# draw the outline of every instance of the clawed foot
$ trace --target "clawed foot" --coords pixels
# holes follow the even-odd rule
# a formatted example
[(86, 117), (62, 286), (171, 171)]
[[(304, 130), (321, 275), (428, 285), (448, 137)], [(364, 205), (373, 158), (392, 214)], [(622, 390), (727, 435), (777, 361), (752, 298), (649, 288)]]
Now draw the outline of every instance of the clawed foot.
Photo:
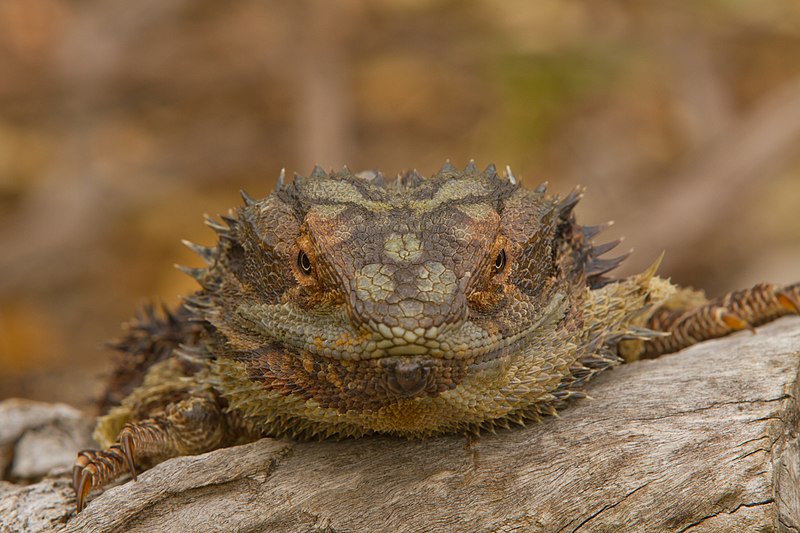
[(796, 284), (777, 291), (776, 292), (776, 298), (785, 309), (791, 313), (800, 314), (800, 284)]
[(723, 336), (736, 331), (747, 329), (754, 331), (755, 327), (789, 314), (800, 314), (800, 283), (780, 288), (767, 284), (759, 284), (749, 289), (732, 292), (705, 305), (688, 309), (673, 309), (665, 308), (657, 310), (650, 319), (648, 327), (655, 330), (669, 332), (670, 336), (654, 339), (645, 344), (645, 351), (642, 357), (648, 358), (675, 351), (704, 340)]
[(76, 504), (77, 512), (81, 512), (85, 507), (87, 497), (92, 488), (99, 488), (115, 480), (127, 469), (131, 473), (134, 480), (136, 480), (136, 471), (134, 459), (134, 447), (132, 434), (128, 433), (121, 435), (120, 442), (104, 450), (84, 450), (78, 453), (78, 457), (73, 468), (73, 477), (72, 481), (76, 496)]
[(85, 508), (87, 496), (92, 489), (102, 487), (114, 481), (126, 472), (130, 472), (135, 482), (137, 475), (136, 463), (149, 467), (171, 457), (182, 455), (192, 455), (216, 449), (228, 441), (227, 428), (219, 407), (213, 397), (198, 395), (167, 406), (162, 416), (125, 424), (116, 437), (117, 442), (104, 450), (85, 450), (80, 452), (73, 468), (73, 485), (76, 495), (76, 505), (78, 513)]

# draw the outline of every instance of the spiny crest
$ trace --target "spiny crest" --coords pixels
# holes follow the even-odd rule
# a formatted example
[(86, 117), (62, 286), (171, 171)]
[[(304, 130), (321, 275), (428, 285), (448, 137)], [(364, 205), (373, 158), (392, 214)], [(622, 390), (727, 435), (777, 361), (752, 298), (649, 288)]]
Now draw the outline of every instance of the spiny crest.
[(183, 245), (201, 257), (206, 264), (209, 265), (213, 264), (214, 259), (216, 255), (217, 249), (214, 247), (206, 247), (190, 241), (184, 239), (181, 241)]
[(560, 202), (557, 207), (559, 216), (562, 220), (568, 220), (573, 218), (573, 212), (575, 207), (582, 198), (585, 190), (583, 187), (576, 187), (562, 200)]
[[(229, 215), (221, 215), (222, 223), (205, 213), (204, 218), (204, 223), (218, 235), (220, 245), (212, 247), (205, 246), (186, 240), (181, 240), (182, 244), (195, 253), (201, 258), (208, 268), (196, 268), (176, 264), (175, 268), (195, 279), (202, 287), (209, 288), (213, 285), (212, 272), (220, 255), (221, 245), (229, 245), (237, 240), (236, 229), (240, 223), (239, 219)], [(247, 207), (258, 203), (243, 191), (241, 192)]]
[[(430, 180), (466, 177), (488, 179), (497, 179), (508, 182), (512, 185), (518, 185), (519, 181), (507, 165), (503, 174), (498, 174), (494, 164), (489, 164), (483, 171), (479, 171), (474, 160), (470, 160), (461, 171), (448, 159), (437, 172), (427, 178), (422, 175), (416, 170), (412, 170), (398, 174), (394, 180), (386, 180), (383, 174), (376, 170), (369, 170), (353, 173), (345, 166), (339, 171), (327, 171), (319, 165), (315, 165), (308, 177), (295, 173), (293, 179), (293, 184), (296, 189), (302, 188), (307, 180), (323, 180), (327, 179), (348, 181), (357, 180), (379, 188), (400, 190), (415, 189)], [(276, 184), (275, 193), (286, 189), (285, 174), (285, 169), (282, 169)], [(252, 206), (255, 202), (247, 193), (241, 192), (246, 206)], [(544, 193), (544, 189), (536, 190)]]
[(244, 189), (240, 190), (240, 194), (246, 206), (251, 206), (255, 204), (256, 202)]
[(470, 160), (462, 171), (454, 166), (450, 160), (447, 160), (440, 169), (439, 171), (432, 175), (430, 179), (467, 178), (490, 180), (497, 180), (500, 182), (505, 182), (513, 186), (517, 185), (517, 179), (510, 171), (510, 167), (506, 167), (507, 170), (502, 175), (497, 173), (497, 169), (494, 164), (490, 164), (481, 172), (476, 165), (474, 160)]
[(285, 175), (286, 173), (285, 168), (282, 168), (276, 182), (275, 190), (276, 192), (282, 190), (285, 186)]
[[(564, 235), (578, 255), (577, 263), (583, 265), (583, 273), (587, 281), (593, 289), (611, 281), (603, 276), (616, 268), (630, 256), (632, 250), (614, 258), (602, 258), (603, 255), (612, 250), (623, 242), (623, 238), (600, 244), (595, 244), (591, 241), (604, 230), (613, 225), (613, 220), (603, 224), (588, 226), (582, 226), (576, 223), (574, 212), (575, 208), (582, 198), (585, 191), (584, 187), (577, 187), (555, 205), (555, 212), (564, 228), (566, 228)], [(534, 192), (544, 194), (547, 183), (538, 186)]]

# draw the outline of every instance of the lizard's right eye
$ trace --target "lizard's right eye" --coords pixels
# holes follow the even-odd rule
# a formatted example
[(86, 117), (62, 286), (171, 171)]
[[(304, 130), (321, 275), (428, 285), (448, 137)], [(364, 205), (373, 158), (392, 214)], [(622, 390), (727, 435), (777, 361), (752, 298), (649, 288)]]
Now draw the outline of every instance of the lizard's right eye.
[(299, 268), (302, 273), (306, 275), (310, 275), (311, 273), (312, 267), (310, 259), (306, 253), (301, 250), (298, 255), (297, 262)]

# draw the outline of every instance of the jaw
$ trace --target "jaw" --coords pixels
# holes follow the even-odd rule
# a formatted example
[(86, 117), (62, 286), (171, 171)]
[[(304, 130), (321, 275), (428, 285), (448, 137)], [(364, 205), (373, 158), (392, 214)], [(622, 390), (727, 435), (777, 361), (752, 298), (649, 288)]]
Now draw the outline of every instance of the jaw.
[[(394, 344), (395, 331), (388, 340), (379, 328), (355, 327), (345, 312), (307, 313), (290, 304), (241, 306), (217, 327), (226, 338), (225, 347), (211, 364), (210, 380), (228, 401), (230, 407), (252, 423), (261, 435), (307, 437), (344, 437), (378, 433), (417, 437), (491, 425), (506, 418), (522, 418), (532, 405), (554, 401), (552, 394), (563, 380), (569, 380), (577, 341), (571, 332), (559, 326), (571, 303), (562, 293), (552, 293), (545, 307), (524, 321), (527, 327), (515, 333), (494, 334), (503, 340), (495, 343), (491, 325), (469, 321), (441, 328), (435, 340), (440, 349), (428, 348), (417, 354), (406, 346), (424, 346), (404, 338), (408, 345)], [(521, 309), (508, 307), (508, 316), (497, 318), (512, 326)], [(398, 347), (393, 354), (378, 346), (377, 338)], [(307, 331), (316, 331), (316, 337), (309, 337)], [(442, 346), (459, 349), (441, 350)], [(429, 339), (417, 336), (422, 343)]]
[[(211, 363), (209, 381), (228, 400), (229, 409), (239, 412), (261, 435), (303, 438), (354, 437), (376, 433), (416, 438), (492, 425), (507, 418), (525, 418), (533, 416), (526, 411), (530, 406), (554, 401), (552, 393), (570, 374), (569, 341), (561, 339), (560, 347), (506, 354), (488, 363), (466, 363), (452, 367), (452, 361), (438, 360), (423, 380), (425, 385), (420, 388), (418, 379), (420, 359), (396, 360), (369, 360), (358, 363), (344, 362), (340, 366), (294, 358), (303, 370), (274, 354), (267, 358), (234, 359), (218, 358)], [(382, 366), (390, 364), (397, 366), (392, 379)], [(351, 377), (365, 374), (373, 376), (360, 381)], [(452, 378), (459, 375), (458, 383)], [(431, 376), (443, 376), (437, 380)]]
[(540, 309), (521, 301), (515, 301), (504, 310), (504, 314), (492, 318), (466, 319), (458, 323), (444, 323), (423, 328), (391, 327), (374, 318), (365, 323), (354, 323), (344, 307), (326, 308), (324, 313), (306, 310), (292, 303), (239, 305), (232, 316), (211, 322), (230, 339), (236, 339), (255, 350), (266, 341), (285, 347), (288, 352), (309, 354), (318, 358), (342, 362), (349, 361), (382, 360), (391, 361), (393, 357), (409, 357), (418, 356), (433, 359), (476, 361), (489, 360), (505, 353), (522, 350), (531, 338), (550, 328), (563, 317), (569, 304), (566, 294), (554, 291), (548, 298), (547, 305)]
[(351, 360), (324, 357), (309, 351), (295, 350), (275, 343), (217, 357), (211, 364), (209, 380), (228, 401), (230, 407), (252, 423), (261, 435), (299, 437), (345, 437), (379, 433), (418, 437), (475, 428), (533, 416), (528, 414), (532, 406), (554, 401), (553, 393), (563, 381), (571, 379), (570, 368), (575, 360), (576, 340), (568, 330), (556, 327), (563, 313), (553, 313), (539, 323), (535, 332), (516, 343), (488, 353), (464, 358), (446, 358), (427, 355), (407, 355)]

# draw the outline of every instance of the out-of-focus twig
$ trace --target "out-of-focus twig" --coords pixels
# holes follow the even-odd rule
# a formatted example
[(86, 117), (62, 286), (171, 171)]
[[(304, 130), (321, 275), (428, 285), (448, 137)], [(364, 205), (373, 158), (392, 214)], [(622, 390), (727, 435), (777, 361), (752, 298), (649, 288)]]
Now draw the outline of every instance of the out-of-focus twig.
[(763, 186), (764, 180), (777, 176), (800, 158), (800, 77), (796, 77), (763, 98), (755, 107), (718, 136), (710, 145), (702, 148), (666, 180), (666, 188), (657, 193), (658, 201), (633, 210), (631, 218), (648, 222), (631, 229), (626, 237), (636, 246), (647, 246), (650, 242), (657, 248), (669, 250), (662, 271), (669, 273), (671, 266), (685, 262), (680, 249), (693, 251), (692, 242), (698, 242), (726, 225), (737, 212), (736, 207), (759, 186)]
[(303, 171), (316, 164), (328, 168), (341, 166), (348, 163), (353, 147), (353, 135), (352, 92), (348, 87), (349, 63), (346, 59), (347, 41), (356, 30), (358, 20), (354, 13), (355, 5), (353, 1), (339, 2), (329, 2), (322, 0), (307, 0), (296, 4), (296, 15), (300, 17), (296, 27), (302, 32), (297, 40), (298, 58), (296, 81), (300, 95), (294, 114), (296, 144), (299, 148), (299, 161)]

